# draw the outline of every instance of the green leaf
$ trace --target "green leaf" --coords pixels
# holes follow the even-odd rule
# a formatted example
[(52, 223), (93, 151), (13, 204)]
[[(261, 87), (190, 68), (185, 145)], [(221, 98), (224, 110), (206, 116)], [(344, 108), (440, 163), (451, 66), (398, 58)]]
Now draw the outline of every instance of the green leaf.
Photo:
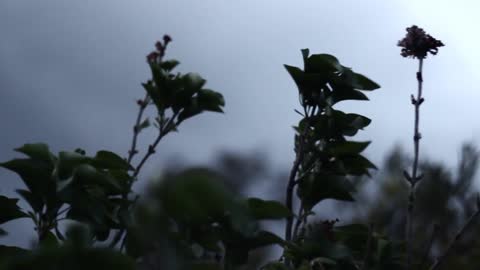
[(354, 73), (353, 76), (352, 80), (352, 84), (355, 89), (366, 90), (374, 90), (380, 88), (380, 85), (379, 85), (373, 81), (363, 75), (358, 73)]
[(305, 207), (310, 210), (317, 204), (323, 200), (328, 199), (332, 199), (344, 201), (354, 201), (351, 192), (355, 191), (353, 186), (344, 176), (338, 176), (322, 172), (311, 174), (311, 175), (305, 178), (299, 183), (299, 187), (297, 191), (298, 195), (301, 199)]
[(255, 219), (280, 219), (292, 216), (292, 214), (289, 209), (284, 206), (283, 204), (276, 201), (268, 201), (256, 198), (249, 198), (247, 201), (250, 210), (252, 214)]
[(53, 163), (55, 159), (54, 155), (50, 152), (48, 146), (45, 144), (41, 143), (38, 143), (34, 144), (26, 144), (19, 148), (16, 148), (15, 151), (22, 153), (28, 156), (33, 159), (36, 159), (41, 160), (53, 165)]
[(176, 60), (172, 59), (170, 60), (163, 61), (160, 63), (160, 67), (165, 70), (169, 72), (174, 69), (174, 68), (180, 64), (180, 62)]
[(145, 89), (148, 95), (152, 100), (155, 105), (159, 111), (163, 110), (164, 109), (164, 105), (160, 95), (157, 88), (154, 86), (152, 81), (148, 81), (147, 83), (142, 83), (143, 88)]
[(27, 190), (19, 189), (15, 191), (30, 205), (30, 207), (36, 212), (41, 212), (44, 206), (44, 203), (42, 197), (35, 193), (33, 193)]
[(29, 159), (15, 159), (4, 163), (0, 163), (0, 166), (10, 170), (18, 174), (31, 192), (39, 194), (39, 196), (45, 194), (51, 185), (54, 184), (51, 180), (52, 170), (53, 172), (53, 167), (45, 161)]
[(67, 179), (72, 176), (74, 170), (77, 166), (91, 162), (91, 158), (75, 152), (69, 152), (63, 151), (59, 153), (59, 157), (56, 170), (57, 172), (58, 177), (62, 180)]
[(18, 199), (11, 199), (0, 195), (0, 224), (16, 219), (21, 218), (28, 217), (28, 215), (21, 211), (19, 207), (17, 205)]
[(309, 50), (307, 47), (306, 49), (302, 49), (301, 51), (304, 63), (304, 65), (306, 65), (309, 55)]
[(184, 85), (185, 89), (196, 91), (198, 91), (203, 87), (206, 82), (199, 74), (195, 73), (186, 73), (182, 78)]
[(93, 165), (98, 168), (109, 169), (131, 170), (133, 170), (133, 168), (129, 165), (127, 161), (116, 154), (112, 152), (108, 151), (98, 151), (93, 159)]
[(358, 154), (366, 149), (370, 143), (370, 141), (366, 142), (345, 141), (343, 142), (333, 143), (333, 144), (329, 146), (329, 153), (335, 156)]
[(356, 176), (365, 175), (370, 176), (369, 169), (377, 169), (377, 167), (371, 162), (366, 158), (360, 155), (356, 155), (352, 156), (345, 156), (340, 159), (343, 163), (346, 169), (348, 174), (353, 175), (358, 175)]
[(77, 167), (74, 174), (73, 182), (77, 184), (81, 184), (83, 186), (88, 186), (92, 187), (96, 185), (103, 188), (105, 192), (111, 195), (116, 195), (120, 194), (123, 190), (121, 185), (112, 177), (107, 173), (98, 170), (94, 167), (88, 164), (82, 164)]
[(221, 218), (233, 203), (233, 195), (227, 190), (222, 181), (217, 174), (210, 170), (202, 168), (193, 168), (171, 176), (165, 179), (159, 190), (160, 200), (163, 201), (163, 205), (168, 214), (176, 219), (177, 221), (192, 224), (204, 223), (212, 219), (217, 219)]
[(292, 66), (286, 65), (284, 65), (285, 68), (299, 88), (300, 89), (301, 84), (302, 86), (302, 82), (304, 79), (304, 73), (300, 68)]
[(361, 92), (356, 90), (352, 90), (344, 89), (346, 90), (338, 91), (333, 91), (330, 96), (331, 101), (331, 105), (333, 105), (341, 101), (348, 100), (369, 100), (367, 96)]
[(218, 112), (223, 112), (222, 108), (221, 107), (225, 106), (225, 102), (223, 96), (219, 93), (209, 89), (201, 89), (198, 93), (198, 103), (200, 107), (204, 110)]
[(337, 58), (331, 55), (327, 54), (314, 54), (316, 55), (311, 55), (308, 59), (306, 64), (305, 71), (309, 73), (313, 72), (316, 73), (321, 73), (340, 72), (344, 70), (343, 66), (341, 65), (340, 64)]

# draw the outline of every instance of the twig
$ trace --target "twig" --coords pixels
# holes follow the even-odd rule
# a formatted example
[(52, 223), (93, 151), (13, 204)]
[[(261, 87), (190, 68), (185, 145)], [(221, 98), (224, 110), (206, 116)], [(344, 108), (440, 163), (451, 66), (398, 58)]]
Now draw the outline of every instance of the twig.
[(457, 233), (443, 254), (439, 257), (437, 259), (430, 269), (431, 270), (437, 270), (449, 255), (453, 249), (454, 247), (462, 237), (468, 230), (469, 228), (474, 222), (480, 214), (480, 208), (478, 208), (476, 212), (471, 215), (467, 222)]
[(412, 245), (411, 241), (412, 233), (413, 215), (415, 199), (415, 188), (416, 184), (419, 179), (417, 175), (419, 155), (419, 142), (421, 138), (421, 135), (419, 131), (420, 111), (420, 106), (423, 102), (422, 93), (422, 86), (423, 80), (422, 76), (423, 58), (419, 58), (419, 68), (417, 74), (418, 88), (416, 100), (412, 94), (412, 103), (415, 108), (415, 113), (414, 134), (413, 138), (414, 142), (414, 159), (412, 171), (411, 175), (409, 177), (406, 173), (405, 176), (410, 184), (410, 190), (408, 200), (407, 218), (406, 227), (406, 234), (407, 256), (407, 269), (411, 269), (412, 261)]
[(171, 131), (175, 126), (174, 121), (178, 114), (178, 112), (171, 117), (165, 126), (160, 126), (159, 134), (153, 143), (153, 144), (149, 145), (148, 149), (146, 153), (138, 165), (135, 169), (133, 176), (135, 178), (139, 173), (141, 169), (149, 157), (154, 153), (155, 153), (155, 149), (159, 143), (161, 139)]
[(131, 146), (130, 150), (128, 152), (128, 156), (127, 161), (131, 166), (131, 162), (133, 158), (138, 152), (136, 148), (138, 135), (140, 131), (140, 125), (142, 118), (142, 116), (148, 104), (149, 97), (147, 92), (143, 100), (139, 100), (138, 103), (139, 107), (140, 107), (136, 120), (133, 130), (133, 134)]

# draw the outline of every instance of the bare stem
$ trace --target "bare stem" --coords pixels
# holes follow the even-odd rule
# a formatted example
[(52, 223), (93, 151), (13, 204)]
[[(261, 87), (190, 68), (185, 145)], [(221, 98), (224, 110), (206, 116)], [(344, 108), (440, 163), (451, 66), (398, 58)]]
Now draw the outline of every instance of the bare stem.
[(419, 130), (420, 112), (420, 107), (423, 102), (422, 93), (422, 87), (423, 81), (422, 74), (423, 60), (421, 57), (419, 60), (419, 68), (417, 73), (418, 89), (416, 98), (412, 97), (412, 103), (415, 108), (415, 113), (414, 134), (413, 138), (414, 142), (414, 158), (412, 170), (410, 177), (406, 177), (410, 184), (410, 190), (408, 200), (407, 220), (406, 225), (406, 236), (407, 258), (407, 269), (410, 270), (412, 263), (412, 242), (411, 244), (412, 232), (413, 217), (415, 198), (415, 188), (416, 184), (419, 179), (417, 175), (418, 170), (419, 150), (419, 144), (421, 137)]
[(466, 223), (457, 233), (443, 254), (439, 257), (437, 259), (430, 269), (430, 270), (434, 270), (438, 269), (445, 260), (450, 254), (455, 246), (472, 225), (476, 219), (480, 216), (480, 208), (478, 208), (476, 212), (475, 212), (471, 215)]

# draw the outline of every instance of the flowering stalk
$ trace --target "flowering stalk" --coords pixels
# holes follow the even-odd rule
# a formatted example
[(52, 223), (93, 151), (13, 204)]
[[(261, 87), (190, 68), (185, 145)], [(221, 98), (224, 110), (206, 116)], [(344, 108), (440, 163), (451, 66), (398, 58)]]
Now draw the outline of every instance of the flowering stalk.
[(419, 131), (420, 111), (420, 107), (424, 100), (422, 96), (423, 76), (422, 77), (423, 61), (429, 53), (436, 55), (438, 51), (438, 47), (445, 46), (442, 42), (425, 33), (425, 31), (414, 25), (411, 27), (407, 28), (407, 34), (404, 39), (403, 39), (398, 42), (398, 46), (402, 47), (401, 54), (404, 57), (408, 57), (417, 58), (419, 61), (419, 67), (416, 76), (418, 84), (417, 96), (411, 95), (411, 102), (414, 106), (415, 110), (414, 135), (413, 137), (414, 143), (414, 159), (411, 174), (405, 171), (404, 170), (404, 175), (410, 186), (410, 190), (408, 200), (406, 231), (406, 238), (407, 256), (406, 269), (411, 269), (412, 261), (412, 245), (411, 241), (412, 237), (413, 217), (415, 202), (415, 189), (416, 185), (423, 175), (418, 174), (419, 147), (421, 136)]

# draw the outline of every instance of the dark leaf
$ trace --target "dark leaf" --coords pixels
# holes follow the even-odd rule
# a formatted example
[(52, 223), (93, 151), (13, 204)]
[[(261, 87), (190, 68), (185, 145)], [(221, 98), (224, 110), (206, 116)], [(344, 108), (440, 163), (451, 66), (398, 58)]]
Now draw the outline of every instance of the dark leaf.
[(44, 203), (42, 197), (27, 190), (19, 189), (15, 191), (24, 199), (25, 199), (32, 209), (36, 212), (41, 212), (43, 207), (44, 207)]
[(0, 224), (16, 219), (21, 218), (28, 217), (28, 215), (21, 211), (19, 207), (17, 205), (18, 199), (11, 199), (0, 195)]
[(249, 198), (247, 201), (250, 210), (252, 214), (255, 219), (280, 219), (288, 217), (293, 214), (281, 203), (276, 201), (267, 201), (256, 198)]
[(0, 163), (0, 166), (10, 170), (18, 174), (31, 192), (39, 194), (45, 194), (49, 187), (51, 183), (51, 178), (53, 167), (45, 161), (29, 159), (15, 159), (4, 163)]
[(367, 142), (343, 141), (345, 142), (333, 143), (333, 144), (329, 146), (329, 152), (331, 155), (338, 156), (347, 155), (358, 154), (366, 149), (370, 143), (369, 141)]
[(57, 174), (60, 180), (64, 180), (67, 179), (72, 176), (74, 170), (77, 166), (91, 162), (91, 158), (75, 152), (69, 152), (63, 151), (59, 153), (59, 157), (56, 170), (57, 170)]
[(186, 73), (182, 78), (184, 85), (185, 89), (190, 90), (196, 92), (200, 90), (204, 85), (206, 82), (199, 74), (195, 73)]
[(50, 152), (48, 146), (45, 144), (41, 143), (37, 143), (35, 144), (26, 144), (19, 148), (16, 148), (15, 151), (20, 152), (28, 156), (33, 159), (36, 159), (44, 161), (52, 165), (53, 167), (53, 163), (55, 159), (54, 155)]
[(160, 67), (165, 70), (169, 72), (174, 69), (174, 68), (180, 64), (180, 62), (176, 60), (172, 59), (171, 60), (167, 60), (160, 63)]
[(354, 200), (351, 194), (354, 190), (353, 186), (344, 176), (338, 176), (320, 172), (309, 176), (302, 180), (299, 184), (298, 194), (307, 209), (310, 209), (323, 200), (328, 199), (332, 199), (344, 201), (352, 201)]
[(331, 55), (327, 54), (314, 54), (316, 55), (311, 55), (308, 59), (306, 64), (305, 71), (309, 73), (311, 72), (318, 73), (327, 73), (340, 72), (344, 70), (343, 66), (341, 65), (340, 64), (337, 58)]
[(355, 89), (364, 90), (374, 90), (380, 88), (380, 85), (379, 85), (373, 81), (363, 75), (358, 73), (354, 73), (353, 75), (352, 84)]
[(112, 152), (108, 151), (98, 151), (96, 155), (93, 159), (93, 165), (98, 168), (109, 169), (131, 170), (133, 169), (128, 163), (127, 161), (116, 154)]
[(204, 110), (218, 112), (223, 112), (222, 108), (221, 107), (225, 106), (224, 98), (223, 98), (222, 94), (219, 93), (212, 90), (206, 89), (201, 89), (198, 93), (198, 103), (200, 107)]

